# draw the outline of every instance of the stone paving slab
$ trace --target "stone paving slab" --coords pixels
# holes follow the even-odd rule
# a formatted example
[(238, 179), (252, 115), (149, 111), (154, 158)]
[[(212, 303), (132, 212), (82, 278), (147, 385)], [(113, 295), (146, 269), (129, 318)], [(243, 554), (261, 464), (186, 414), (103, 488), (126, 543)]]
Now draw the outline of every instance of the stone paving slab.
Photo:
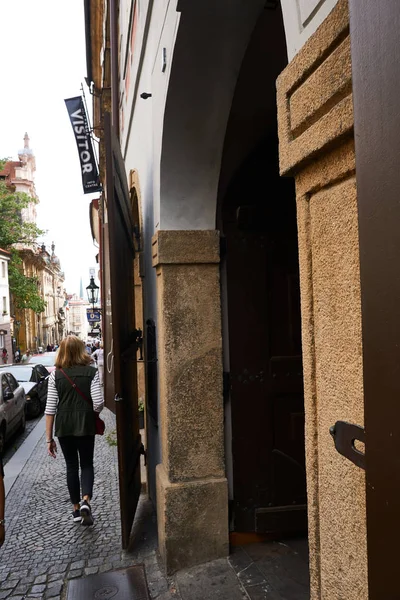
[(248, 600), (248, 596), (245, 590), (238, 582), (236, 575), (226, 559), (220, 559), (209, 563), (181, 571), (176, 574), (176, 582), (183, 599), (198, 600), (210, 599), (221, 600)]

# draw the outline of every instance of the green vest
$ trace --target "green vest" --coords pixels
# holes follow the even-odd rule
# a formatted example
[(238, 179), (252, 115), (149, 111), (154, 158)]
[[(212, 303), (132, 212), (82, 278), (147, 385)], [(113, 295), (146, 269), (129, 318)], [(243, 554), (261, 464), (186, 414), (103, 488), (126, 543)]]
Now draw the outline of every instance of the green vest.
[[(55, 420), (55, 436), (59, 437), (68, 436), (78, 436), (95, 435), (95, 419), (92, 406), (74, 389), (66, 377), (57, 369), (55, 372), (55, 382), (59, 400)], [(65, 372), (87, 398), (91, 401), (91, 394), (90, 390), (92, 381), (96, 373), (96, 368), (89, 366), (76, 366), (64, 370)]]

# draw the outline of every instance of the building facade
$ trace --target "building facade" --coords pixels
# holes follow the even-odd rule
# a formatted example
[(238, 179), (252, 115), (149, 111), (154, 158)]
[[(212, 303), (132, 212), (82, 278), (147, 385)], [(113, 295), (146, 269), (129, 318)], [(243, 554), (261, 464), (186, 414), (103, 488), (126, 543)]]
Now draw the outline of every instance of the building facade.
[(58, 344), (67, 335), (66, 318), (66, 303), (67, 297), (64, 285), (65, 276), (61, 269), (60, 261), (54, 252), (56, 244), (52, 243), (51, 248), (51, 253), (48, 253), (44, 245), (41, 246), (41, 253), (43, 260), (43, 267), (39, 273), (40, 288), (46, 303), (45, 311), (40, 316), (40, 321), (41, 337), (40, 335), (41, 346), (54, 345)]
[(67, 307), (68, 311), (68, 333), (75, 335), (84, 341), (88, 339), (89, 326), (87, 316), (87, 310), (89, 307), (88, 303), (76, 294), (68, 295), (68, 303)]
[[(368, 568), (366, 494), (362, 447), (356, 460), (348, 460), (357, 435), (364, 439), (364, 389), (360, 263), (353, 98), (353, 73), (364, 67), (362, 61), (353, 63), (348, 0), (317, 0), (168, 2), (86, 0), (88, 77), (93, 93), (94, 128), (100, 139), (100, 169), (105, 192), (99, 203), (97, 239), (103, 246), (103, 272), (107, 272), (108, 235), (114, 219), (109, 203), (119, 192), (111, 186), (113, 150), (102, 132), (110, 116), (119, 144), (126, 177), (141, 284), (145, 348), (149, 352), (148, 330), (156, 341), (155, 370), (147, 364), (146, 389), (149, 494), (157, 508), (159, 547), (168, 571), (227, 555), (232, 534), (278, 535), (307, 532), (310, 551), (311, 599), (368, 599), (372, 568)], [(347, 452), (335, 448), (341, 422), (359, 425)], [(103, 311), (112, 303), (116, 292), (105, 287)], [(112, 337), (106, 338), (105, 353), (113, 354)]]
[[(45, 302), (45, 312), (39, 314), (29, 309), (19, 309), (12, 306), (13, 314), (13, 337), (15, 346), (22, 351), (29, 350), (35, 352), (49, 344), (56, 344), (66, 335), (65, 312), (66, 294), (64, 284), (65, 276), (61, 269), (60, 262), (54, 252), (55, 246), (53, 242), (50, 253), (44, 245), (32, 244), (18, 244), (18, 249), (22, 262), (23, 275), (37, 279), (39, 294)], [(21, 192), (27, 194), (33, 202), (21, 210), (21, 218), (26, 222), (36, 224), (37, 215), (36, 206), (38, 199), (35, 187), (34, 176), (36, 169), (35, 155), (29, 145), (29, 138), (27, 132), (24, 137), (24, 148), (18, 151), (18, 161), (8, 161), (0, 175), (15, 193)]]
[(8, 265), (10, 258), (10, 253), (4, 250), (0, 249), (0, 300), (1, 304), (0, 321), (0, 351), (4, 348), (6, 349), (8, 357), (8, 362), (12, 362), (13, 358), (12, 330), (10, 314), (10, 298), (8, 276)]

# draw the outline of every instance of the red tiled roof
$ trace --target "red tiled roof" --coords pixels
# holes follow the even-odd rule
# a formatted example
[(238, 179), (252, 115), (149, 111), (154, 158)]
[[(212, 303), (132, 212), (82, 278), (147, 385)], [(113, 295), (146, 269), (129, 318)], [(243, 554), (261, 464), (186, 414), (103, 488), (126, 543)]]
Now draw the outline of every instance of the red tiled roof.
[(21, 162), (19, 161), (7, 161), (4, 166), (4, 170), (0, 170), (0, 176), (11, 177), (15, 176), (15, 168), (21, 166)]

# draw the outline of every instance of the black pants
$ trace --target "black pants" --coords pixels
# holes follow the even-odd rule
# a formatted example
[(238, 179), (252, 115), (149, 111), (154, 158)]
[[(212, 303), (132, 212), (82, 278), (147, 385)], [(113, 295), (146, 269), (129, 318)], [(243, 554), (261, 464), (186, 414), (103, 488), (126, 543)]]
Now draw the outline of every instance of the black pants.
[[(58, 438), (66, 462), (67, 472), (67, 484), (72, 504), (78, 504), (80, 500), (83, 496), (88, 495), (91, 499), (93, 490), (94, 476), (93, 458), (94, 450), (95, 436), (66, 436)], [(81, 470), (81, 486), (79, 478), (79, 462)], [(82, 496), (80, 493), (82, 487)]]

